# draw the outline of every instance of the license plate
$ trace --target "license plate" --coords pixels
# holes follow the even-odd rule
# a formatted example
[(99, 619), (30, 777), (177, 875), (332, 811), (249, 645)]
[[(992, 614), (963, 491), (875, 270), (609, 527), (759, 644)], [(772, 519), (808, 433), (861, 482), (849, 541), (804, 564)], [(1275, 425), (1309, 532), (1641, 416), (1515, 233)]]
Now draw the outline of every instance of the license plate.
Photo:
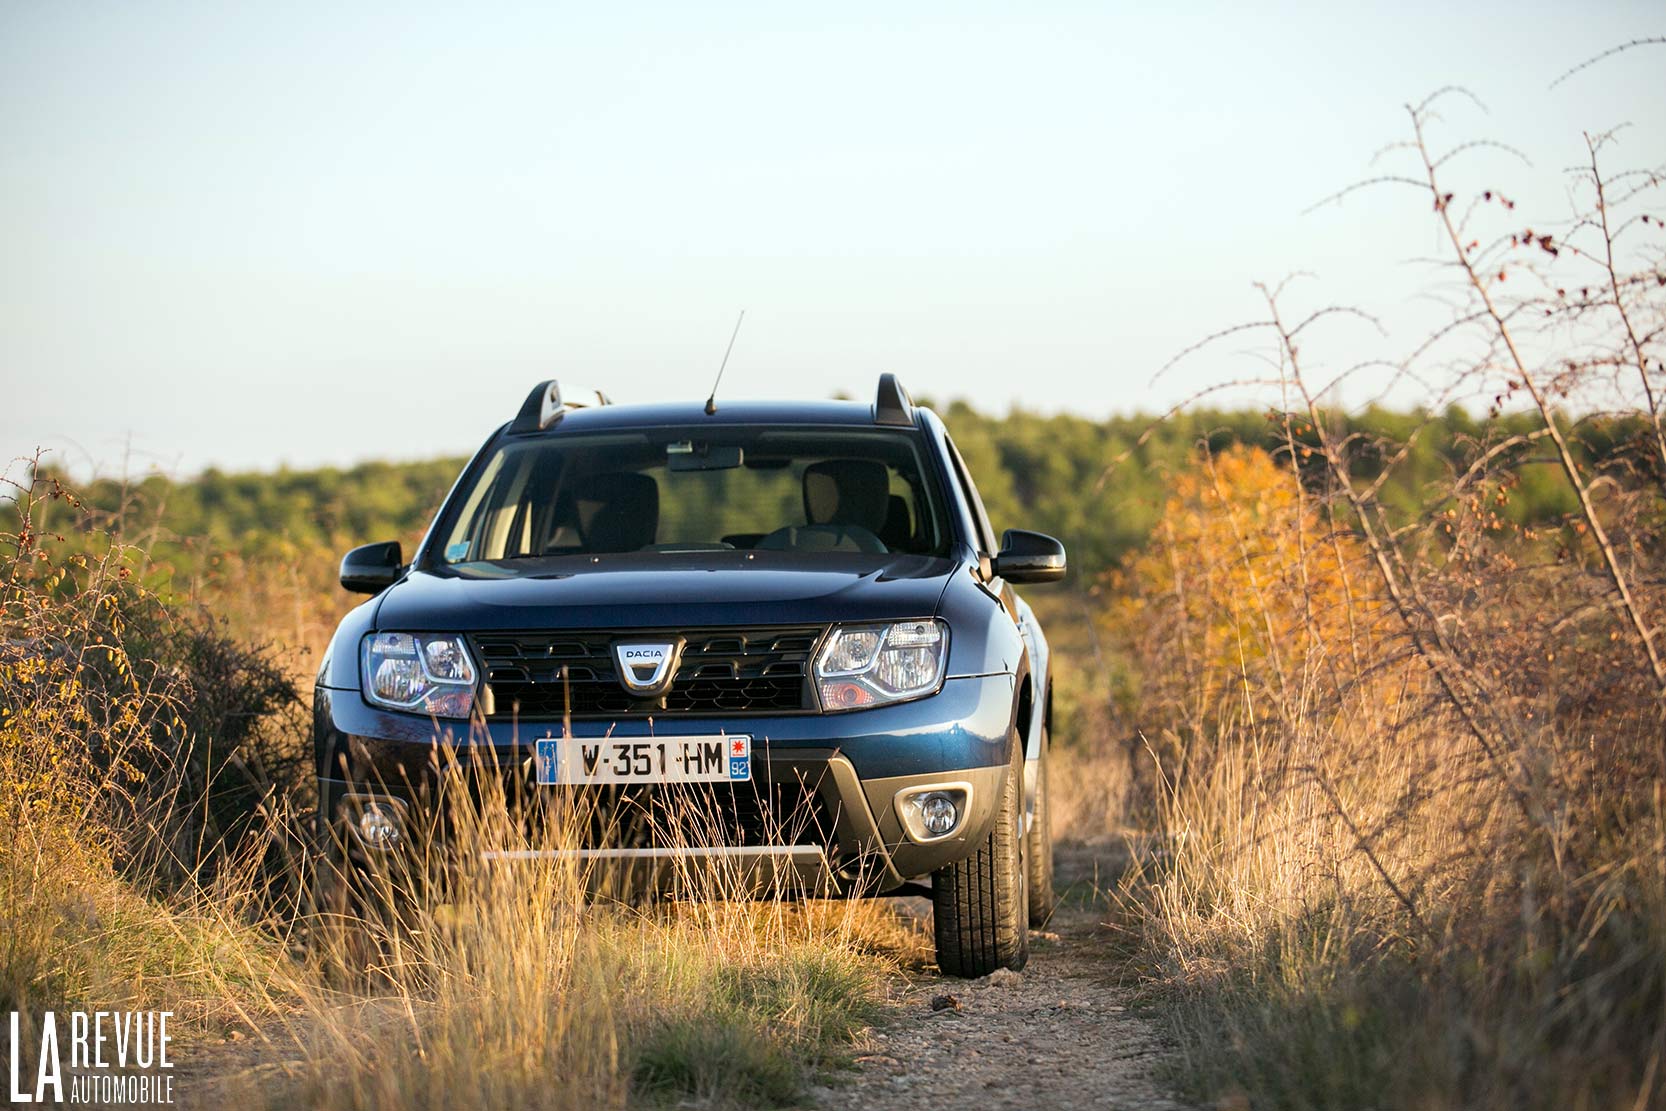
[(549, 785), (720, 782), (751, 780), (750, 735), (716, 735), (653, 738), (546, 738), (536, 741), (535, 758), (538, 784)]

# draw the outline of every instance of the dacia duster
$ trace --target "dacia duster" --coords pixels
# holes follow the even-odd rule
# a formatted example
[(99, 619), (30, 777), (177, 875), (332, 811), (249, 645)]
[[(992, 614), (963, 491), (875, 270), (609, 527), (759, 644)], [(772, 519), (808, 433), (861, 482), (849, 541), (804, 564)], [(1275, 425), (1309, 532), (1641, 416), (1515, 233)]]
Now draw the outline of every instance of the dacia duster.
[(467, 465), (408, 564), (397, 541), (354, 548), (341, 563), (342, 586), (375, 596), (342, 620), (316, 678), (315, 750), (321, 833), (357, 854), (396, 851), (447, 754), (486, 752), (533, 794), (578, 793), (650, 819), (674, 797), (701, 791), (723, 817), (693, 841), (649, 822), (610, 821), (592, 842), (548, 851), (593, 859), (747, 860), (815, 895), (930, 894), (942, 971), (967, 978), (1025, 964), (1028, 928), (1050, 914), (1053, 892), (1046, 777), (1051, 694), (1048, 641), (1014, 584), (1057, 581), (1067, 569), (1063, 545), (1039, 533), (1009, 529), (998, 544), (972, 478), (942, 421), (885, 374), (873, 402), (612, 405), (605, 395), (540, 383)]

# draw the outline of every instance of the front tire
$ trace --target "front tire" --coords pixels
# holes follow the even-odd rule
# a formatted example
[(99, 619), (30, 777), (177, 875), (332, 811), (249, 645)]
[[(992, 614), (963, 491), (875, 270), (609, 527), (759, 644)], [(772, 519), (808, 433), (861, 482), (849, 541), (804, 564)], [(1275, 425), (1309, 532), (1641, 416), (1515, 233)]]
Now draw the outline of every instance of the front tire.
[(1022, 745), (1017, 737), (1012, 738), (1015, 762), (1003, 786), (993, 829), (971, 857), (938, 870), (933, 876), (934, 931), (938, 966), (945, 975), (967, 978), (983, 977), (1001, 968), (1020, 970), (1028, 959), (1028, 904), (1023, 856)]

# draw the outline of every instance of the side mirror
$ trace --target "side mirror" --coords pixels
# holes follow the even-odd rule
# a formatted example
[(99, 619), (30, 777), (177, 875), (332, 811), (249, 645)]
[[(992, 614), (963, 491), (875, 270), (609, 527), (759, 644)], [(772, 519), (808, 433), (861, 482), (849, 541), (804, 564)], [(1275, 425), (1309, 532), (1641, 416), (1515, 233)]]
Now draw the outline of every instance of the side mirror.
[(1059, 581), (1065, 576), (1067, 565), (1064, 545), (1055, 538), (1032, 531), (1009, 529), (1004, 532), (1001, 550), (992, 562), (994, 574), (1012, 583), (1038, 583)]
[(377, 594), (398, 580), (404, 569), (401, 544), (397, 540), (355, 547), (343, 557), (340, 568), (340, 583), (346, 590), (368, 594)]

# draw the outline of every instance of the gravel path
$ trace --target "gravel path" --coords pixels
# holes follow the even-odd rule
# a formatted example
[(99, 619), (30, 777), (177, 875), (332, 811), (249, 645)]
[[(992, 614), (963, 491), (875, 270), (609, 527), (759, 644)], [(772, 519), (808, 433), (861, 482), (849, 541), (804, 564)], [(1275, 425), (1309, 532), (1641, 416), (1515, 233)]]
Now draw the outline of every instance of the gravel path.
[[(896, 1107), (917, 1111), (1017, 1107), (1041, 1109), (1124, 1108), (1151, 1111), (1183, 1108), (1153, 1076), (1165, 1048), (1150, 1023), (1128, 1008), (1128, 991), (1115, 983), (1116, 964), (1102, 926), (1102, 904), (1092, 893), (1115, 878), (1126, 857), (1118, 844), (1058, 846), (1055, 864), (1062, 904), (1045, 931), (1031, 933), (1031, 960), (1021, 973), (1002, 971), (978, 982), (946, 979), (926, 969), (911, 973), (896, 991), (896, 1020), (866, 1037), (855, 1075), (835, 1078), (836, 1086), (815, 1089), (818, 1105), (828, 1111)], [(930, 913), (925, 900), (917, 900), (911, 913)]]

